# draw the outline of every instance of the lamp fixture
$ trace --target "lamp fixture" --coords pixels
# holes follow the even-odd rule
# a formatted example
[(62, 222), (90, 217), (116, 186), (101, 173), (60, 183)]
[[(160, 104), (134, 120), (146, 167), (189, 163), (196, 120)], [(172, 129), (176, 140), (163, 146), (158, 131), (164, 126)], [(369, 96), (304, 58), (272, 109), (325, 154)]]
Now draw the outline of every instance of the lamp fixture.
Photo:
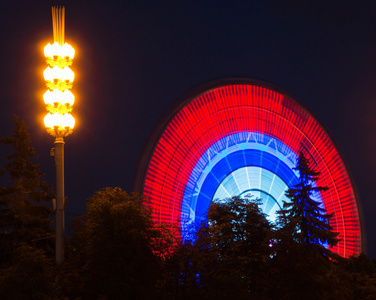
[(74, 72), (69, 68), (72, 64), (75, 53), (74, 48), (67, 43), (64, 43), (65, 11), (65, 7), (52, 7), (52, 14), (54, 34), (54, 44), (48, 43), (44, 49), (44, 53), (48, 66), (43, 73), (47, 88), (48, 88), (43, 97), (48, 113), (43, 120), (48, 133), (55, 137), (64, 137), (72, 133), (75, 122), (74, 117), (70, 114), (73, 108), (74, 96), (70, 90), (72, 87), (74, 79)]

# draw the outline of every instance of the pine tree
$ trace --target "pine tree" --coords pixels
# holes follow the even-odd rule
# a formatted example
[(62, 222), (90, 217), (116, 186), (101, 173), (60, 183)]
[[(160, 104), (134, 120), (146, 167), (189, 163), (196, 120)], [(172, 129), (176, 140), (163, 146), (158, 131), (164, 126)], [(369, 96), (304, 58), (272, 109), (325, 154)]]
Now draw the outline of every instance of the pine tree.
[(315, 196), (319, 193), (325, 193), (329, 188), (316, 185), (321, 173), (312, 168), (304, 154), (300, 151), (296, 168), (299, 178), (298, 183), (286, 191), (286, 196), (292, 201), (284, 203), (283, 207), (279, 212), (277, 223), (278, 229), (275, 233), (273, 247), (274, 253), (271, 260), (271, 281), (276, 283), (273, 287), (270, 299), (329, 299), (329, 295), (334, 295), (330, 299), (347, 299), (348, 290), (342, 285), (337, 268), (338, 263), (342, 261), (341, 257), (325, 247), (335, 245), (340, 241), (330, 225), (330, 219), (333, 215), (327, 213)]
[(47, 239), (53, 236), (51, 224), (52, 222), (51, 217), (52, 211), (50, 207), (45, 204), (53, 198), (52, 188), (44, 181), (40, 178), (44, 175), (40, 170), (38, 164), (33, 161), (37, 158), (34, 148), (30, 144), (30, 136), (27, 130), (25, 123), (15, 116), (12, 121), (15, 125), (14, 133), (12, 137), (1, 137), (0, 142), (5, 145), (13, 146), (14, 152), (5, 158), (7, 163), (0, 169), (0, 174), (9, 180), (9, 185), (0, 187), (0, 265), (10, 262), (15, 251), (18, 246), (25, 243), (33, 246), (46, 248), (54, 239)]
[(320, 202), (316, 201), (313, 197), (315, 193), (328, 191), (327, 187), (316, 186), (313, 184), (319, 180), (320, 173), (309, 166), (309, 161), (305, 156), (303, 152), (300, 152), (298, 162), (296, 167), (299, 177), (299, 183), (287, 190), (286, 195), (292, 202), (285, 202), (282, 210), (279, 211), (279, 223), (281, 230), (290, 233), (294, 242), (310, 245), (326, 256), (332, 256), (332, 252), (324, 247), (324, 245), (334, 246), (340, 241), (337, 237), (339, 233), (333, 232), (333, 228), (330, 225), (330, 218), (334, 215), (326, 213)]

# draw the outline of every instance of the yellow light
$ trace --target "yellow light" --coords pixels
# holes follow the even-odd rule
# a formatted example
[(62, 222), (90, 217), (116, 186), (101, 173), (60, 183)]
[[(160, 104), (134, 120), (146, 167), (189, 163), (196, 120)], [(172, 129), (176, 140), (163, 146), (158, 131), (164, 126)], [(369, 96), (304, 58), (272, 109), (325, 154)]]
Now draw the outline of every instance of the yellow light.
[(45, 104), (48, 105), (52, 105), (55, 103), (56, 103), (60, 102), (62, 97), (62, 93), (57, 89), (53, 90), (54, 91), (47, 90), (43, 96)]
[(65, 59), (73, 59), (75, 54), (75, 52), (74, 48), (70, 45), (66, 43), (62, 46), (61, 51), (61, 56)]
[(53, 68), (47, 67), (44, 72), (44, 77), (46, 81), (50, 81), (52, 82), (56, 80), (61, 80), (65, 82), (73, 82), (74, 78), (74, 72), (68, 67), (67, 66), (62, 69), (55, 65)]
[(66, 81), (73, 82), (74, 78), (74, 72), (68, 67), (64, 67), (61, 71), (61, 80), (65, 82)]
[(64, 105), (68, 104), (72, 106), (74, 103), (75, 98), (73, 94), (70, 90), (65, 90), (62, 94), (62, 104)]
[(53, 58), (52, 50), (51, 48), (52, 46), (49, 42), (44, 48), (44, 53), (45, 57), (48, 57)]
[(75, 124), (75, 120), (73, 116), (68, 113), (66, 113), (62, 115), (57, 112), (53, 114), (49, 113), (45, 116), (44, 121), (45, 127), (48, 128), (60, 130), (62, 131), (68, 129), (73, 129)]
[(44, 121), (45, 127), (53, 129), (55, 126), (59, 126), (60, 122), (61, 124), (60, 119), (61, 117), (57, 112), (53, 114), (49, 113), (45, 116)]
[(75, 120), (73, 116), (68, 113), (67, 113), (63, 115), (61, 119), (61, 125), (64, 129), (65, 128), (73, 129), (75, 124)]
[(73, 47), (67, 43), (64, 43), (64, 33), (65, 29), (64, 22), (64, 8), (62, 9), (55, 7), (53, 10), (53, 18), (54, 40), (53, 44), (48, 43), (44, 49), (44, 54), (46, 58), (46, 63), (50, 66), (45, 69), (43, 73), (48, 89), (43, 96), (48, 114), (44, 117), (44, 122), (48, 132), (53, 136), (61, 138), (66, 136), (72, 133), (75, 123), (75, 119), (70, 114), (73, 108), (75, 97), (71, 91), (74, 79), (74, 73), (69, 67), (72, 63), (75, 55), (75, 51)]
[(51, 57), (57, 56), (61, 56), (61, 47), (58, 42), (54, 42), (54, 43), (51, 47), (52, 56)]
[(68, 105), (72, 106), (74, 103), (75, 97), (71, 91), (70, 90), (66, 90), (63, 92), (57, 89), (52, 90), (54, 91), (47, 90), (43, 96), (45, 104), (48, 105), (54, 105), (55, 103), (59, 103), (63, 105)]
[(44, 79), (47, 81), (53, 81), (52, 74), (52, 68), (48, 67), (44, 70), (43, 75), (44, 75)]
[(44, 72), (44, 77), (46, 81), (50, 81), (53, 82), (55, 80), (59, 80), (61, 77), (61, 73), (62, 71), (56, 64), (53, 68), (47, 67)]
[(52, 45), (49, 43), (45, 46), (44, 51), (45, 57), (53, 59), (55, 57), (61, 56), (62, 51), (62, 47), (56, 42)]

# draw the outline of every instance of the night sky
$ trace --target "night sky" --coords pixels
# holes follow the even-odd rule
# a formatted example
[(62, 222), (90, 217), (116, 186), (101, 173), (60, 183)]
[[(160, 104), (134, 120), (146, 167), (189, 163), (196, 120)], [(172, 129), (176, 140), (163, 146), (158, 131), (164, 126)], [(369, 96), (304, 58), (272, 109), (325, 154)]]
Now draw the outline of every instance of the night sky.
[[(376, 163), (376, 1), (293, 1), (289, 0), (227, 1), (99, 1), (25, 1), (3, 0), (0, 9), (0, 79), (0, 135), (9, 136), (13, 133), (12, 116), (16, 114), (27, 123), (46, 181), (55, 186), (55, 173), (54, 160), (48, 156), (55, 139), (44, 131), (43, 118), (46, 113), (42, 96), (46, 89), (42, 73), (46, 66), (42, 48), (49, 42), (53, 42), (51, 12), (52, 5), (66, 5), (66, 41), (75, 47), (76, 53), (72, 68), (76, 75), (72, 91), (77, 97), (72, 115), (77, 119), (74, 133), (65, 139), (65, 189), (68, 202), (66, 217), (68, 222), (85, 211), (86, 200), (96, 191), (108, 186), (118, 186), (131, 192), (139, 160), (146, 143), (163, 117), (184, 99), (191, 90), (212, 81), (225, 78), (251, 78), (265, 81), (284, 90), (314, 115), (331, 137), (347, 166), (357, 193), (367, 239), (367, 253), (376, 260), (376, 201), (375, 197)], [(0, 166), (10, 150), (1, 144), (0, 149)]]

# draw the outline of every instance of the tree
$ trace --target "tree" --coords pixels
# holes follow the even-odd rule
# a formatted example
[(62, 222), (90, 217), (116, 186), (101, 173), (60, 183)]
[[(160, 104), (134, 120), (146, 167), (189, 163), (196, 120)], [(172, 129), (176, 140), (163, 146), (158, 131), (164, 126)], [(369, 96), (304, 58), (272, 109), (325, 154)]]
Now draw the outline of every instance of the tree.
[(352, 299), (376, 299), (376, 262), (371, 260), (366, 254), (362, 253), (357, 257), (353, 256), (348, 259), (343, 261), (341, 265), (342, 268), (349, 273), (350, 279), (346, 284), (351, 287), (353, 292)]
[(334, 214), (327, 214), (320, 202), (316, 201), (313, 197), (315, 193), (325, 192), (329, 188), (325, 187), (317, 187), (314, 183), (319, 179), (320, 173), (311, 168), (308, 161), (303, 152), (300, 152), (297, 165), (295, 169), (298, 171), (299, 179), (299, 183), (288, 189), (285, 195), (292, 201), (288, 202), (284, 202), (283, 208), (279, 212), (279, 225), (282, 231), (287, 232), (294, 242), (308, 244), (323, 254), (329, 257), (333, 257), (333, 253), (324, 246), (326, 245), (332, 247), (340, 241), (337, 237), (339, 233), (333, 232), (333, 228), (330, 225), (330, 219)]
[(257, 201), (246, 198), (235, 197), (220, 201), (212, 201), (207, 214), (207, 222), (200, 227), (197, 239), (192, 246), (186, 245), (188, 263), (184, 264), (188, 268), (181, 274), (185, 275), (184, 282), (188, 298), (213, 299), (217, 298), (222, 299), (265, 299), (265, 290), (268, 285), (268, 263), (271, 252), (270, 242), (271, 238), (271, 226), (259, 207)]
[(8, 265), (12, 260), (12, 256), (19, 244), (24, 243), (37, 247), (41, 247), (47, 250), (52, 236), (51, 217), (52, 211), (50, 207), (45, 204), (53, 199), (52, 189), (46, 182), (41, 179), (44, 174), (40, 170), (38, 164), (34, 161), (37, 157), (33, 147), (30, 144), (30, 136), (24, 122), (20, 120), (15, 116), (13, 120), (15, 127), (14, 133), (12, 137), (1, 137), (0, 142), (5, 145), (12, 146), (15, 152), (6, 157), (7, 163), (0, 169), (0, 174), (7, 177), (10, 183), (9, 186), (0, 187), (0, 265)]
[(277, 221), (278, 229), (275, 233), (273, 249), (274, 253), (271, 262), (274, 282), (273, 295), (279, 295), (278, 299), (347, 299), (350, 293), (348, 287), (343, 283), (348, 276), (338, 268), (337, 264), (341, 261), (341, 257), (333, 253), (326, 245), (333, 246), (339, 242), (338, 235), (329, 224), (332, 214), (328, 214), (318, 201), (314, 200), (314, 194), (327, 191), (326, 187), (315, 186), (315, 182), (319, 179), (320, 173), (311, 168), (308, 160), (302, 152), (300, 152), (296, 168), (299, 176), (299, 182), (287, 190), (286, 195), (291, 201), (285, 202), (282, 209), (278, 212), (279, 216)]
[(25, 299), (51, 299), (55, 289), (54, 262), (52, 258), (48, 257), (44, 251), (23, 243), (16, 249), (12, 264), (8, 267), (1, 270), (0, 275), (0, 294), (3, 299), (12, 299), (16, 300)]
[(95, 193), (88, 201), (86, 214), (77, 220), (73, 228), (74, 234), (67, 249), (66, 268), (65, 284), (75, 295), (80, 294), (83, 298), (94, 299), (145, 299), (156, 298), (156, 287), (161, 269), (162, 261), (170, 250), (171, 244), (165, 230), (154, 226), (150, 212), (146, 207), (142, 206), (143, 197), (137, 194), (129, 194), (117, 187), (113, 189), (109, 187)]

